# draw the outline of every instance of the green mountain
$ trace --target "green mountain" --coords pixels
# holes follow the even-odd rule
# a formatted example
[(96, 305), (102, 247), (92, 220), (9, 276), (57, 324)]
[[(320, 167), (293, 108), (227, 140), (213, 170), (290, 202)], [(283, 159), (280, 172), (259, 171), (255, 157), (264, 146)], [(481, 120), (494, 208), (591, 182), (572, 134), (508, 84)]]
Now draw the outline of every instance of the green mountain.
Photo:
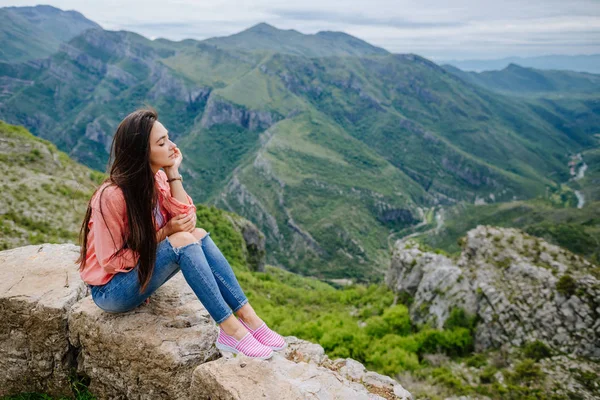
[(87, 203), (95, 188), (102, 178), (102, 174), (73, 161), (64, 153), (58, 150), (54, 144), (34, 136), (23, 127), (10, 125), (0, 121), (0, 184), (2, 188), (2, 195), (0, 199), (0, 251), (29, 244), (77, 242), (78, 232), (87, 207)]
[(442, 65), (445, 69), (466, 81), (497, 92), (520, 95), (549, 95), (558, 93), (562, 95), (569, 94), (586, 94), (597, 95), (600, 91), (600, 75), (581, 72), (554, 70), (544, 70), (524, 67), (511, 63), (505, 68), (499, 71), (468, 72), (449, 65)]
[[(206, 42), (150, 40), (134, 33), (97, 30), (85, 31), (42, 62), (24, 65), (0, 64), (3, 89), (0, 99), (0, 118), (27, 126), (34, 134), (53, 142), (73, 158), (93, 168), (104, 171), (113, 130), (125, 115), (146, 102), (153, 105), (185, 156), (182, 168), (192, 198), (238, 213), (255, 223), (266, 234), (268, 261), (291, 270), (326, 278), (380, 279), (389, 261), (388, 236), (431, 218), (434, 208), (492, 196), (496, 202), (532, 198), (546, 191), (546, 187), (570, 178), (565, 166), (570, 154), (597, 145), (596, 133), (600, 111), (594, 98), (551, 103), (499, 95), (460, 79), (430, 61), (416, 55), (370, 54), (315, 57), (267, 50), (274, 42), (265, 38), (258, 52), (232, 46), (226, 49)], [(261, 25), (240, 33), (231, 43), (244, 43), (260, 37), (293, 37), (304, 42), (302, 50), (314, 55), (322, 51), (322, 39)], [(324, 35), (341, 49), (351, 42), (346, 35)]]
[(303, 34), (293, 29), (282, 30), (265, 23), (260, 23), (254, 26), (236, 34), (225, 37), (218, 37), (206, 39), (202, 43), (226, 50), (263, 51), (290, 54), (308, 57), (345, 56), (385, 55), (390, 53), (381, 48), (372, 45), (357, 38), (342, 32), (322, 31), (312, 35)]
[(87, 29), (94, 28), (101, 28), (98, 24), (85, 18), (81, 13), (72, 10), (66, 11), (47, 5), (39, 5), (34, 7), (8, 7), (0, 8), (0, 19), (3, 23), (0, 27), (0, 61), (14, 63), (47, 57), (56, 52), (61, 44), (68, 41)]

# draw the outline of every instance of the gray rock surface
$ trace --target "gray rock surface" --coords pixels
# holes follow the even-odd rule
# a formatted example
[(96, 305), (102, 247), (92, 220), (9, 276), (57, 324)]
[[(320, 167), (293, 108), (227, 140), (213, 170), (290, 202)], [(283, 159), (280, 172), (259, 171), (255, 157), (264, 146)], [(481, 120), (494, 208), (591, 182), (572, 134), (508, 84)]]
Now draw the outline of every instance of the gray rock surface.
[(259, 360), (241, 356), (233, 356), (229, 353), (223, 353), (224, 358), (199, 366), (194, 372), (190, 396), (199, 399), (240, 400), (254, 398), (281, 400), (304, 399), (363, 399), (367, 400), (384, 399), (412, 399), (411, 394), (391, 378), (366, 370), (362, 364), (352, 359), (339, 359), (332, 361), (326, 356), (321, 346), (290, 336), (285, 338), (289, 345), (283, 352), (276, 352), (270, 360)]
[(0, 282), (0, 374), (0, 396), (14, 393), (38, 391), (58, 396), (71, 394), (68, 379), (70, 368), (75, 366), (72, 347), (68, 340), (68, 329), (67, 312), (73, 304), (86, 295), (87, 288), (80, 278), (73, 260), (78, 257), (79, 247), (72, 245), (57, 245), (45, 244), (25, 246), (0, 252), (0, 268), (2, 275)]
[(222, 98), (216, 97), (212, 92), (208, 98), (204, 113), (200, 122), (201, 127), (208, 129), (215, 125), (222, 124), (233, 124), (252, 131), (257, 130), (265, 130), (283, 118), (275, 112), (252, 110), (247, 109), (242, 106), (233, 104)]
[(396, 243), (391, 265), (386, 277), (386, 283), (396, 292), (406, 292), (415, 298), (410, 310), (413, 321), (423, 324), (427, 322), (441, 328), (454, 307), (460, 307), (480, 318), (476, 332), (476, 347), (480, 350), (498, 347), (506, 343), (517, 347), (538, 339), (558, 351), (600, 360), (600, 283), (592, 273), (594, 266), (584, 259), (558, 247), (514, 229), (479, 226), (466, 234), (461, 255), (456, 261), (442, 255), (424, 252), (412, 241)]
[(178, 273), (153, 294), (149, 303), (126, 313), (113, 314), (104, 312), (95, 305), (91, 297), (87, 297), (75, 304), (70, 313), (69, 320), (70, 339), (74, 346), (80, 348), (78, 367), (80, 372), (91, 378), (90, 391), (100, 398), (155, 399), (166, 399), (185, 398), (188, 392), (192, 372), (198, 365), (221, 357), (214, 344), (218, 333), (217, 326), (188, 285), (182, 274)]

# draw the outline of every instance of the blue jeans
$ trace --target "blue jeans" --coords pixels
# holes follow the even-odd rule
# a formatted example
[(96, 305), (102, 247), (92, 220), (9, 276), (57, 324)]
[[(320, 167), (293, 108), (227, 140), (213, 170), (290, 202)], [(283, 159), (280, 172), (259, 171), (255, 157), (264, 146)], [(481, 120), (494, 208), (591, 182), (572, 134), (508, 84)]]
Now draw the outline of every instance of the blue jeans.
[(249, 301), (248, 300), (238, 282), (230, 265), (210, 236), (209, 231), (202, 239), (178, 248), (173, 247), (168, 237), (157, 245), (156, 261), (152, 277), (145, 291), (140, 294), (140, 285), (137, 274), (137, 266), (129, 272), (118, 272), (106, 285), (90, 285), (93, 301), (104, 311), (114, 313), (126, 312), (135, 308), (140, 305), (156, 290), (181, 270), (186, 281), (218, 325)]

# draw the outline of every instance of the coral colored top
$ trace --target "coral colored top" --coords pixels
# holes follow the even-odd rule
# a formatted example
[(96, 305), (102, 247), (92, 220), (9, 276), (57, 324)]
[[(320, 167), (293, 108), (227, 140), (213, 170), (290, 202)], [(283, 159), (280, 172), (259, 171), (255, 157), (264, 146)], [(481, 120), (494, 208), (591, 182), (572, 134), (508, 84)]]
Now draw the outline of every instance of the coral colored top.
[[(104, 182), (96, 192), (91, 201), (92, 211), (88, 225), (89, 229), (87, 242), (86, 265), (80, 275), (83, 281), (90, 285), (103, 285), (110, 281), (117, 272), (129, 272), (135, 267), (139, 259), (139, 253), (131, 249), (126, 248), (120, 255), (111, 258), (119, 249), (126, 246), (125, 240), (128, 230), (128, 222), (126, 204), (122, 190), (114, 185), (109, 186), (102, 194), (102, 211), (104, 215), (104, 220), (100, 213), (99, 200), (102, 189), (110, 183)], [(155, 181), (159, 194), (159, 203), (155, 213), (155, 225), (157, 231), (173, 217), (179, 214), (186, 214), (190, 211), (194, 213), (194, 225), (195, 221), (196, 208), (190, 196), (187, 195), (188, 204), (183, 203), (171, 195), (170, 185), (167, 181), (167, 175), (162, 169), (155, 174)]]

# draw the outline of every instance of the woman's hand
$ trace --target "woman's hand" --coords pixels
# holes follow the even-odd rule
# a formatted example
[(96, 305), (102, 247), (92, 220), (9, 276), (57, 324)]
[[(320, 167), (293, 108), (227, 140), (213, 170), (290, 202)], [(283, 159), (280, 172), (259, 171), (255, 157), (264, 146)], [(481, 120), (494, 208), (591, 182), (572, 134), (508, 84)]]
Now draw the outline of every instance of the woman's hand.
[(177, 232), (192, 232), (195, 228), (195, 216), (193, 211), (188, 214), (180, 214), (170, 219), (167, 223), (165, 227), (166, 232), (167, 236)]
[(173, 165), (168, 166), (164, 166), (163, 168), (166, 174), (169, 175), (172, 171), (172, 173), (176, 173), (178, 171), (179, 167), (180, 166), (183, 159), (183, 156), (181, 152), (178, 147), (174, 147), (174, 154), (172, 158), (174, 161)]

